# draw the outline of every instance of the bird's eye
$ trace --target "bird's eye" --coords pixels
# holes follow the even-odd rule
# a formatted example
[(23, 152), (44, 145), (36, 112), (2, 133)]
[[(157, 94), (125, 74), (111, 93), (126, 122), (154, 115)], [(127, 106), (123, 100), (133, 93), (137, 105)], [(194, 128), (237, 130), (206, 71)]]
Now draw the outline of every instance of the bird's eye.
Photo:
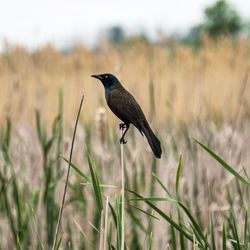
[(108, 75), (106, 75), (105, 78), (108, 78)]

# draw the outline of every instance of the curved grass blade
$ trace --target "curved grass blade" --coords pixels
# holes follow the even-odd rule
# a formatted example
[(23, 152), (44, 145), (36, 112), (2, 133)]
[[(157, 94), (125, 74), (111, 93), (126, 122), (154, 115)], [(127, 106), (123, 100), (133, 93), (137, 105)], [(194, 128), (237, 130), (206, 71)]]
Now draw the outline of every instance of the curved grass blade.
[(152, 174), (156, 179), (157, 181), (167, 194), (172, 198), (173, 197), (167, 188), (162, 182), (159, 178), (155, 173), (152, 173)]
[(146, 211), (139, 208), (135, 206), (131, 205), (130, 206), (145, 214), (152, 218), (156, 219), (157, 220), (161, 220), (159, 218), (155, 216), (150, 213), (146, 212)]
[[(209, 247), (209, 244), (205, 236), (203, 235), (202, 230), (199, 225), (194, 218), (187, 207), (185, 205), (178, 201), (172, 198), (162, 198), (154, 197), (151, 197), (147, 198), (141, 198), (131, 199), (134, 200), (149, 201), (168, 201), (177, 203), (184, 211), (190, 220), (192, 224), (194, 229), (195, 229), (194, 233), (199, 235), (198, 239), (200, 239), (201, 238), (205, 244), (206, 247)], [(200, 245), (202, 245), (204, 244), (200, 241), (199, 240)]]
[[(184, 236), (189, 240), (192, 242), (193, 242), (193, 237), (182, 228), (182, 226), (181, 226), (174, 221), (166, 214), (152, 203), (148, 200), (146, 200), (144, 199), (145, 202), (162, 217), (170, 224), (176, 229)], [(143, 197), (135, 192), (127, 189), (127, 191), (133, 194), (138, 197), (142, 200), (143, 200)]]
[(196, 140), (195, 139), (196, 143), (197, 143), (204, 149), (218, 162), (228, 171), (233, 175), (239, 180), (250, 188), (250, 182), (249, 182), (244, 178), (232, 167), (228, 164), (219, 156), (210, 149), (198, 141)]
[(133, 211), (132, 207), (135, 207), (131, 205), (129, 207), (128, 205), (127, 212), (130, 216), (131, 218), (131, 219), (135, 225), (136, 225), (145, 233), (146, 233), (146, 229), (143, 225), (140, 219), (136, 217), (136, 216)]
[(71, 167), (82, 177), (88, 182), (91, 182), (88, 176), (87, 176), (74, 164), (69, 162), (69, 161), (66, 157), (62, 156), (61, 157), (62, 159), (69, 164), (70, 164)]

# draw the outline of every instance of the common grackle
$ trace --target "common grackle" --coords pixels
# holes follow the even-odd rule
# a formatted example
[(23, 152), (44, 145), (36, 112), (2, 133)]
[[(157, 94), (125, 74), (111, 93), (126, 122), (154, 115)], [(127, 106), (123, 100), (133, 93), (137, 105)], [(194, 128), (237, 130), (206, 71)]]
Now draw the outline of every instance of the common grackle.
[(114, 75), (106, 73), (107, 74), (92, 75), (92, 77), (99, 79), (103, 83), (105, 90), (105, 96), (107, 103), (109, 107), (118, 118), (124, 122), (120, 124), (120, 129), (125, 129), (119, 142), (125, 144), (126, 142), (124, 137), (129, 128), (131, 122), (139, 131), (143, 135), (145, 135), (152, 150), (157, 158), (161, 158), (162, 151), (160, 142), (151, 129), (140, 106), (131, 94), (124, 88), (120, 82)]

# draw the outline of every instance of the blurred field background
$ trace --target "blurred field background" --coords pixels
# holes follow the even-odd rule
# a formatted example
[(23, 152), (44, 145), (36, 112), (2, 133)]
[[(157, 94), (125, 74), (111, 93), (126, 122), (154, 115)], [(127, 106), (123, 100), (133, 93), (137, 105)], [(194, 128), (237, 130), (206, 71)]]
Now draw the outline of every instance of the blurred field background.
[[(107, 72), (114, 73), (140, 103), (150, 123), (162, 142), (163, 155), (161, 160), (156, 160), (143, 137), (132, 127), (127, 136), (128, 143), (124, 146), (125, 166), (126, 197), (125, 242), (128, 249), (250, 249), (250, 224), (249, 219), (250, 197), (249, 166), (250, 126), (250, 42), (249, 35), (237, 36), (224, 31), (215, 37), (208, 32), (201, 32), (198, 45), (185, 42), (171, 36), (163, 36), (156, 42), (151, 42), (143, 37), (131, 37), (116, 43), (104, 38), (94, 49), (80, 43), (67, 50), (62, 51), (51, 44), (32, 51), (24, 47), (6, 42), (0, 59), (0, 249), (52, 249), (60, 204), (62, 197), (74, 125), (81, 97), (84, 93), (84, 101), (77, 132), (71, 172), (57, 249), (121, 249), (120, 166), (120, 153), (118, 121), (107, 107), (104, 98), (103, 86), (89, 75)], [(194, 139), (209, 147), (205, 148), (196, 143)], [(139, 195), (145, 197), (138, 200)]]
[[(85, 113), (84, 118), (92, 121), (96, 110), (103, 105), (103, 87), (89, 76), (94, 73), (112, 72), (118, 76), (126, 87), (136, 96), (148, 115), (153, 113), (152, 107), (156, 108), (156, 115), (158, 123), (165, 123), (169, 121), (177, 121), (188, 122), (213, 118), (219, 121), (233, 121), (237, 117), (242, 98), (241, 94), (250, 66), (249, 58), (250, 40), (237, 40), (233, 42), (228, 38), (223, 38), (216, 42), (204, 36), (202, 48), (196, 51), (191, 47), (180, 45), (176, 41), (169, 39), (164, 44), (154, 45), (141, 41), (135, 41), (132, 45), (128, 44), (122, 45), (118, 48), (108, 43), (103, 44), (97, 51), (90, 50), (81, 45), (76, 45), (71, 53), (63, 54), (51, 46), (44, 47), (32, 53), (20, 47), (10, 48), (0, 56), (1, 74), (1, 120), (8, 116), (17, 122), (25, 123), (34, 119), (34, 107), (44, 112), (44, 119), (51, 123), (58, 108), (58, 101), (56, 97), (60, 88), (64, 90), (67, 101), (64, 108), (64, 117), (67, 124), (74, 119), (74, 110), (82, 93), (86, 94)], [(244, 91), (244, 109), (249, 106), (249, 86)], [(157, 103), (153, 107), (151, 100), (152, 86)], [(108, 120), (112, 119), (113, 114)]]

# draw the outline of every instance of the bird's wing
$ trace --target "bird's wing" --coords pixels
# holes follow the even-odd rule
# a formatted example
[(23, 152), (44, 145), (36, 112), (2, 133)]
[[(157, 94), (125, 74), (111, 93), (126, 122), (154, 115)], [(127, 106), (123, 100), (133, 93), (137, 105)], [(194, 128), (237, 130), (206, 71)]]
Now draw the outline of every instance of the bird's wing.
[(137, 127), (140, 131), (140, 124), (145, 120), (146, 120), (145, 116), (141, 108), (137, 102), (134, 98), (129, 92), (124, 89), (113, 89), (109, 94), (107, 101), (108, 105), (115, 115), (119, 118), (125, 123), (131, 123)]

